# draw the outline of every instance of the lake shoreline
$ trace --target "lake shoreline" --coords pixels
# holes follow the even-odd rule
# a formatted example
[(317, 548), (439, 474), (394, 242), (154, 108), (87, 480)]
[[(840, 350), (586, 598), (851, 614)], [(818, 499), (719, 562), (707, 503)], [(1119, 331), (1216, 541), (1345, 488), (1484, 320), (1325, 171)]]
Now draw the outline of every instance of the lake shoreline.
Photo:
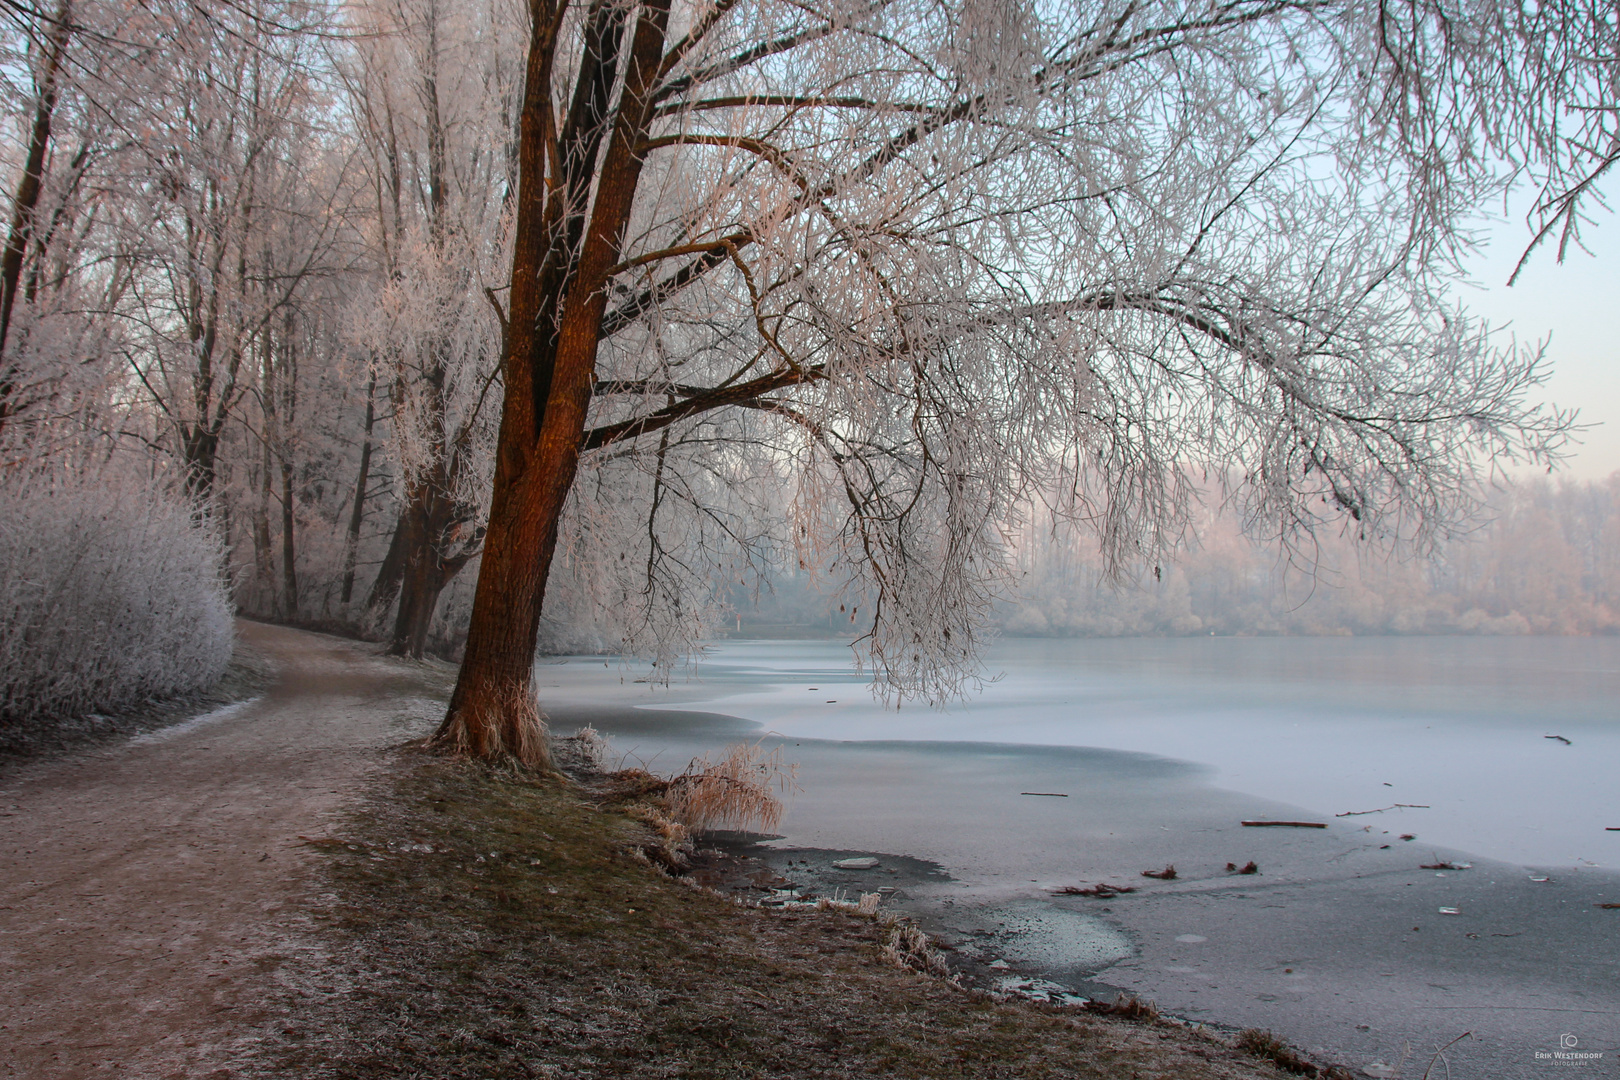
[[(1213, 770), (1196, 763), (1116, 750), (989, 743), (823, 740), (770, 736), (764, 744), (799, 762), (806, 791), (793, 799), (777, 840), (755, 854), (788, 880), (814, 852), (878, 857), (871, 888), (890, 886), (883, 860), (935, 862), (943, 876), (899, 885), (889, 903), (914, 916), (980, 978), (1105, 998), (1115, 992), (1153, 1000), (1169, 1013), (1224, 1028), (1267, 1027), (1321, 1059), (1375, 1068), (1475, 1029), (1447, 1058), (1502, 1080), (1543, 1074), (1533, 1055), (1575, 1026), (1591, 1046), (1614, 1042), (1614, 1024), (1596, 1020), (1620, 1012), (1613, 976), (1620, 959), (1607, 928), (1617, 914), (1594, 905), (1620, 899), (1620, 875), (1600, 870), (1535, 872), (1424, 842), (1412, 809), (1322, 822), (1326, 829), (1244, 828), (1241, 820), (1312, 817), (1308, 810), (1216, 787)], [(548, 705), (555, 731), (591, 724), (639, 761), (665, 772), (725, 743), (761, 739), (764, 726), (744, 718), (673, 705), (580, 704)], [(1111, 897), (1063, 896), (1057, 890), (1103, 883), (1134, 889)], [(1169, 864), (1179, 869), (1172, 882), (1142, 877)], [(866, 890), (862, 875), (845, 875), (850, 892)], [(1229, 873), (1252, 859), (1256, 875)], [(1424, 870), (1446, 862), (1467, 869)]]

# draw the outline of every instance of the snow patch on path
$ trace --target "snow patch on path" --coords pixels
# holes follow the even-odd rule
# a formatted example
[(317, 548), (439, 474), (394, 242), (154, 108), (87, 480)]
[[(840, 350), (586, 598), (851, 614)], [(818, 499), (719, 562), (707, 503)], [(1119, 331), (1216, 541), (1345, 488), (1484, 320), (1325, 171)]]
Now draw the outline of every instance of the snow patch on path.
[(261, 697), (256, 696), (245, 700), (229, 704), (171, 726), (143, 734), (131, 739), (128, 745), (145, 745), (163, 742), (206, 726), (231, 718), (260, 701)]

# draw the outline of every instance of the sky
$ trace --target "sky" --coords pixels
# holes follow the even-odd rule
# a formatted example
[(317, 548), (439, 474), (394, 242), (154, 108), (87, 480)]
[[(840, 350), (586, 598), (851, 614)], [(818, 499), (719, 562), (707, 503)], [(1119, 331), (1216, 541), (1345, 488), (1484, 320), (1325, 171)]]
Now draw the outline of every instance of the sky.
[(1582, 231), (1587, 252), (1571, 247), (1563, 263), (1557, 263), (1555, 242), (1538, 247), (1517, 283), (1510, 288), (1505, 284), (1530, 237), (1521, 212), (1513, 212), (1493, 226), (1486, 250), (1467, 265), (1478, 286), (1460, 288), (1458, 296), (1471, 311), (1496, 326), (1506, 325), (1522, 341), (1546, 340), (1553, 374), (1546, 385), (1546, 399), (1560, 406), (1579, 408), (1581, 422), (1597, 425), (1580, 437), (1583, 441), (1559, 472), (1574, 480), (1599, 480), (1620, 469), (1620, 215), (1593, 206), (1593, 223)]

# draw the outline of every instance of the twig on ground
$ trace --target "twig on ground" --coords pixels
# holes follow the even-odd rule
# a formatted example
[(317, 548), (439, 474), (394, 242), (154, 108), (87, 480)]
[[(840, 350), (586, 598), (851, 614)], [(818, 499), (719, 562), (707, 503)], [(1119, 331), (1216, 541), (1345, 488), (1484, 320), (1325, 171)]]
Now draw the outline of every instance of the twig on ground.
[(1433, 808), (1425, 804), (1407, 804), (1395, 803), (1388, 807), (1364, 811), (1355, 811), (1336, 814), (1336, 817), (1360, 816), (1385, 812), (1389, 810), (1400, 808)]
[(1472, 1036), (1472, 1031), (1465, 1031), (1445, 1045), (1437, 1050), (1429, 1065), (1424, 1072), (1422, 1080), (1429, 1080), (1432, 1069), (1437, 1061), (1445, 1062), (1446, 1068), (1447, 1077), (1450, 1076), (1449, 1063), (1444, 1060), (1444, 1052), (1461, 1040)]
[(1323, 829), (1327, 828), (1327, 824), (1314, 822), (1270, 820), (1242, 820), (1241, 825), (1247, 827), (1281, 827), (1314, 828)]

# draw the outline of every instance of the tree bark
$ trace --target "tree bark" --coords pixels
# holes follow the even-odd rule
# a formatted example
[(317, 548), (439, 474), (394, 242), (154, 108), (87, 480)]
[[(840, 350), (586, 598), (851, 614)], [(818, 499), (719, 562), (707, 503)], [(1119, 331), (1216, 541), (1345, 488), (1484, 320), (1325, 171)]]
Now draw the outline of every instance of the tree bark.
[(406, 567), (406, 559), (410, 541), (407, 535), (408, 505), (401, 508), (389, 545), (367, 598), (366, 610), (378, 618), (392, 604), (399, 594)]
[(370, 464), (373, 446), (372, 439), (375, 421), (375, 398), (376, 378), (374, 373), (368, 382), (363, 441), (353, 503), (346, 538), (344, 569), (340, 600), (346, 617), (352, 597), (360, 533), (364, 518), (364, 509), (369, 481)]
[(456, 544), (465, 540), (460, 531), (468, 519), (468, 510), (447, 491), (449, 466), (441, 463), (428, 474), (407, 483), (393, 538), (371, 601), (381, 610), (397, 596), (398, 601), (388, 654), (420, 659), (424, 653), (432, 618), (443, 590), (470, 558), (469, 548), (454, 550)]
[(71, 15), (71, 0), (63, 0), (58, 6), (47, 40), (44, 70), (41, 74), (24, 171), (14, 198), (13, 212), (5, 248), (0, 257), (0, 427), (4, 426), (13, 409), (12, 399), (16, 389), (16, 371), (6, 357), (6, 346), (25, 255), (34, 231), (34, 218), (43, 185), (44, 171), (58, 91), (58, 77), (69, 34)]
[(464, 562), (447, 559), (446, 547), (461, 515), (460, 508), (442, 492), (436, 477), (413, 485), (401, 514), (400, 530), (404, 532), (402, 549), (405, 553), (399, 591), (399, 603), (389, 649), (389, 654), (420, 659), (424, 653), (433, 615), (442, 591)]
[[(281, 368), (273, 391), (280, 395), (276, 426), (277, 450), (281, 481), (282, 575), (283, 617), (290, 620), (299, 617), (300, 604), (296, 566), (295, 525), (295, 509), (293, 485), (293, 443), (292, 432), (296, 430), (297, 388), (297, 347), (293, 329), (293, 318), (289, 309), (283, 336)], [(274, 362), (275, 353), (267, 347), (267, 362)]]
[(281, 485), (282, 553), (282, 578), (283, 616), (288, 619), (296, 619), (299, 614), (299, 598), (296, 559), (292, 467), (287, 457), (283, 456), (280, 462)]
[(416, 549), (418, 555), (407, 568), (389, 651), (389, 655), (404, 656), (420, 659), (424, 654), (433, 616), (441, 593), (448, 580), (438, 562), (426, 545)]
[(254, 580), (259, 598), (255, 605), (261, 613), (272, 613), (275, 601), (275, 590), (269, 508), (272, 488), (270, 451), (267, 442), (262, 449), (261, 471), (257, 486), (257, 497), (252, 516), (252, 533), (255, 553)]
[[(570, 212), (582, 218), (584, 185), (573, 185), (570, 164), (589, 177), (615, 65), (618, 34), (590, 34), (564, 144), (566, 189), (547, 204), (543, 139), (554, 27), (538, 16), (533, 21), (520, 134), (518, 214), (503, 368), (505, 376), (493, 500), (463, 662), (447, 716), (429, 743), (449, 752), (543, 768), (550, 759), (532, 690), (532, 676), (546, 582), (555, 551), (560, 520), (581, 452), (610, 268), (616, 263), (643, 164), (636, 149), (647, 123), (648, 101), (662, 56), (668, 13), (667, 0), (645, 4), (636, 24), (620, 104), (600, 170), (595, 203), (570, 275), (555, 270), (569, 261)], [(618, 5), (603, 4), (594, 13), (610, 21)]]

